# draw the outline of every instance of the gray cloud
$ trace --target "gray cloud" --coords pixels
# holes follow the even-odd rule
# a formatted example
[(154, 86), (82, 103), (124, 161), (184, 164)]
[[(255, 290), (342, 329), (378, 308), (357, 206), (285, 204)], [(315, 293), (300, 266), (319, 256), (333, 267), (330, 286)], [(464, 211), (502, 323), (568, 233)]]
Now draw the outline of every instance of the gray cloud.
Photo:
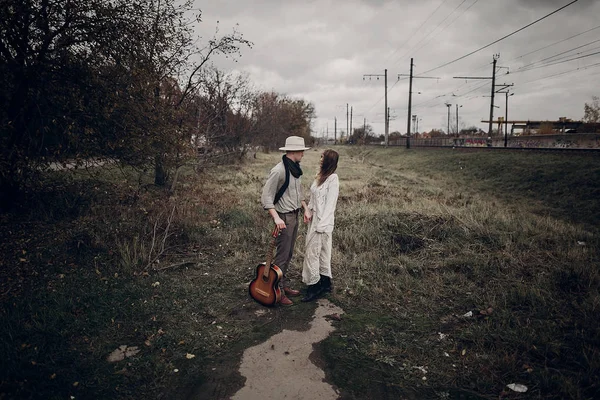
[[(226, 0), (197, 5), (203, 8), (203, 23), (197, 32), (205, 37), (211, 34), (217, 19), (223, 33), (237, 23), (244, 36), (255, 43), (254, 49), (244, 50), (237, 65), (221, 59), (216, 64), (224, 69), (246, 71), (257, 87), (307, 99), (315, 104), (318, 117), (315, 126), (318, 133), (337, 117), (345, 128), (345, 104), (352, 104), (358, 123), (365, 117), (379, 133), (383, 132), (384, 86), (382, 81), (362, 81), (363, 74), (381, 74), (388, 68), (388, 104), (397, 118), (390, 123), (390, 130), (406, 130), (408, 80), (397, 80), (397, 74), (407, 74), (413, 56), (416, 75), (446, 63), (499, 39), (565, 4), (569, 0), (513, 0), (499, 1), (467, 0), (458, 8), (462, 0), (432, 1), (336, 0), (294, 1), (252, 0), (244, 2)], [(599, 25), (600, 0), (581, 0), (566, 9), (515, 35), (473, 55), (427, 74), (443, 78), (438, 80), (414, 79), (414, 112), (423, 118), (421, 128), (445, 128), (448, 108), (443, 103), (461, 104), (461, 118), (466, 124), (487, 127), (479, 121), (488, 117), (490, 86), (484, 81), (465, 81), (452, 78), (459, 75), (491, 75), (492, 54), (500, 53), (498, 65), (510, 67), (511, 74), (505, 76), (505, 69), (499, 70), (498, 82), (514, 83), (514, 94), (509, 101), (509, 114), (520, 119), (553, 119), (562, 116), (577, 119), (583, 115), (583, 104), (600, 92), (591, 82), (597, 82), (598, 67), (584, 68), (600, 61), (600, 57), (596, 56), (523, 72), (519, 68), (600, 38), (600, 29), (531, 54), (526, 54)], [(505, 115), (503, 98), (496, 112)], [(598, 43), (565, 55), (593, 49)]]
[[(570, 0), (517, 0), (518, 5), (524, 8), (537, 9), (547, 10), (550, 11), (565, 6), (571, 2)], [(595, 0), (580, 0), (575, 3), (564, 9), (566, 13), (575, 13), (579, 11), (575, 8), (587, 7), (592, 6)]]

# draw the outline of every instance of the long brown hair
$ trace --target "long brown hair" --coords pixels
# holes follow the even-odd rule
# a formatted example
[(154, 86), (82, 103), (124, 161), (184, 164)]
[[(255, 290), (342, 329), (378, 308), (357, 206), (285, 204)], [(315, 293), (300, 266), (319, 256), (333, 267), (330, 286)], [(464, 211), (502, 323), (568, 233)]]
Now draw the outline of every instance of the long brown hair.
[(317, 182), (317, 186), (321, 185), (325, 182), (328, 177), (336, 171), (339, 157), (338, 153), (333, 150), (329, 149), (324, 151), (322, 157), (323, 157), (320, 170), (316, 177)]

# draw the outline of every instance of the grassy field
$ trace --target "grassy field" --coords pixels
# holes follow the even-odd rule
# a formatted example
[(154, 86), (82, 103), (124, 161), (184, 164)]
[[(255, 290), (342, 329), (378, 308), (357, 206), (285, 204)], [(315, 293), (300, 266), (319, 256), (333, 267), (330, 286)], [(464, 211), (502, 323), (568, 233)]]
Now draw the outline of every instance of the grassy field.
[[(408, 399), (525, 398), (585, 399), (600, 398), (600, 260), (600, 159), (595, 155), (514, 152), (500, 153), (390, 148), (339, 147), (341, 188), (334, 234), (333, 268), (335, 291), (329, 298), (346, 311), (334, 334), (317, 347), (329, 380), (339, 388), (344, 399)], [(112, 399), (165, 398), (218, 399), (233, 394), (244, 382), (235, 369), (245, 348), (284, 328), (306, 329), (315, 304), (298, 304), (289, 308), (264, 309), (248, 299), (247, 284), (253, 277), (255, 265), (265, 259), (271, 222), (259, 204), (260, 191), (269, 169), (281, 154), (259, 154), (239, 164), (194, 171), (191, 167), (181, 171), (176, 191), (171, 197), (151, 186), (147, 175), (105, 167), (93, 180), (77, 173), (67, 179), (60, 172), (47, 178), (53, 189), (34, 195), (20, 210), (0, 216), (0, 284), (2, 324), (0, 328), (0, 398), (85, 398)], [(306, 188), (315, 172), (320, 151), (309, 150), (302, 163)], [(299, 285), (305, 227), (302, 228), (290, 277)], [(137, 346), (123, 361), (107, 362), (108, 355), (120, 346)], [(527, 393), (517, 393), (505, 386), (514, 382), (528, 387)]]

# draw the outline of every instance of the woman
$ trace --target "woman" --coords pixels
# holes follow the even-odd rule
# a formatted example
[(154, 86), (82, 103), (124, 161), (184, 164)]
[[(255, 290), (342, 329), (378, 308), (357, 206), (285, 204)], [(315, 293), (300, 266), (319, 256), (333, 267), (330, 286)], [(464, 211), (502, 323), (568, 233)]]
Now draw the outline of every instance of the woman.
[(339, 180), (336, 171), (339, 155), (335, 150), (325, 150), (321, 157), (319, 172), (311, 186), (310, 199), (304, 215), (304, 222), (309, 223), (307, 233), (305, 255), (302, 277), (304, 283), (308, 285), (306, 296), (301, 300), (305, 302), (312, 301), (324, 293), (331, 291), (331, 267), (332, 233), (334, 226), (334, 217), (339, 191)]

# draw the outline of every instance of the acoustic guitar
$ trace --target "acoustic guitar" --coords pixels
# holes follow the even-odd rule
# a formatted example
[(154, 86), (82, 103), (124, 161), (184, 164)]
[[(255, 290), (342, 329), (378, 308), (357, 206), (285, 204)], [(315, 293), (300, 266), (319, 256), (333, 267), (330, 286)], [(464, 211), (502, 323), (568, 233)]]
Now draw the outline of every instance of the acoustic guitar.
[(273, 250), (275, 246), (276, 240), (279, 233), (279, 229), (276, 225), (272, 235), (273, 239), (270, 243), (266, 262), (259, 264), (256, 268), (256, 278), (249, 284), (249, 294), (254, 300), (263, 305), (269, 307), (275, 306), (281, 299), (281, 291), (279, 287), (279, 283), (282, 278), (283, 274), (280, 268), (272, 263), (273, 255)]

